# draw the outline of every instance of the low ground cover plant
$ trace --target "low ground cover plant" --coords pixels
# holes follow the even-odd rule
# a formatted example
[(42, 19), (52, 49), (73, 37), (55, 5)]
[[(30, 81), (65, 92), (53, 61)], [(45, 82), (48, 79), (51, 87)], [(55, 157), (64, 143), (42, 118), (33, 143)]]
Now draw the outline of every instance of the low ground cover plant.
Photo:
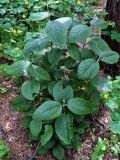
[(98, 141), (94, 148), (92, 155), (92, 160), (100, 160), (107, 159), (104, 157), (107, 157), (107, 154), (113, 157), (110, 158), (118, 160), (119, 158), (120, 151), (120, 147), (119, 136), (118, 136), (114, 134), (112, 132), (109, 138), (110, 139), (105, 138), (103, 139), (100, 137), (98, 137)]
[[(12, 105), (15, 110), (20, 112), (24, 112), (24, 117), (22, 122), (24, 127), (29, 128), (31, 139), (40, 141), (39, 153), (44, 154), (51, 149), (53, 150), (53, 155), (58, 159), (64, 159), (64, 148), (73, 147), (77, 149), (81, 146), (81, 142), (80, 135), (85, 132), (85, 129), (89, 127), (89, 123), (86, 119), (86, 115), (93, 114), (97, 112), (99, 108), (101, 85), (103, 86), (104, 79), (100, 74), (100, 61), (109, 64), (115, 64), (119, 59), (119, 54), (111, 50), (107, 43), (94, 33), (92, 25), (93, 26), (100, 29), (106, 28), (107, 24), (105, 21), (98, 19), (91, 21), (91, 26), (89, 26), (79, 23), (75, 23), (73, 19), (69, 17), (64, 17), (51, 21), (49, 20), (43, 32), (37, 38), (33, 38), (27, 41), (24, 48), (24, 59), (16, 62), (7, 68), (7, 74), (16, 77), (24, 76), (24, 81), (21, 87), (21, 94), (19, 95), (13, 100)], [(49, 19), (49, 14), (42, 12), (42, 19), (46, 18)]]
[(0, 160), (4, 160), (4, 158), (8, 156), (9, 154), (10, 156), (10, 148), (3, 142), (5, 141), (0, 140)]
[(71, 1), (67, 0), (63, 1), (59, 0), (56, 1), (52, 0), (45, 0), (47, 1), (41, 0), (42, 1), (34, 0), (29, 0), (31, 1), (25, 0), (16, 1), (12, 0), (4, 0), (0, 1), (0, 53), (0, 57), (4, 57), (11, 60), (16, 61), (22, 58), (23, 56), (23, 52), (24, 42), (23, 44), (24, 39), (28, 39), (39, 36), (39, 34), (47, 22), (46, 19), (40, 22), (41, 16), (39, 16), (40, 12), (44, 12), (49, 11), (51, 19), (53, 20), (60, 17), (69, 16), (73, 17), (75, 19), (82, 21), (82, 23), (88, 24), (90, 20), (95, 16), (93, 15), (99, 15), (99, 13), (95, 11), (94, 10), (93, 4), (97, 4), (99, 2), (97, 1), (86, 1), (80, 0), (82, 1), (73, 0)]
[(100, 95), (103, 97), (105, 105), (110, 108), (112, 112), (111, 114), (111, 118), (112, 122), (111, 123), (111, 127), (113, 132), (116, 133), (120, 134), (120, 76), (117, 76), (115, 80), (113, 80), (110, 76), (108, 82), (107, 84), (106, 82), (106, 87), (109, 88), (105, 90), (107, 91), (105, 91)]

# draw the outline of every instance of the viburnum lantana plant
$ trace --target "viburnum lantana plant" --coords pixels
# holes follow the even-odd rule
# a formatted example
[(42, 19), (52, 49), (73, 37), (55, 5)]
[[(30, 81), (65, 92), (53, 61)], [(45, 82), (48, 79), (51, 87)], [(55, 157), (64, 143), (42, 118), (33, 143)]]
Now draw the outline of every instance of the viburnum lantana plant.
[[(53, 148), (53, 155), (59, 159), (63, 159), (64, 155), (64, 148), (70, 147), (79, 148), (81, 144), (80, 134), (84, 133), (86, 128), (89, 126), (89, 122), (85, 119), (86, 115), (95, 113), (99, 110), (100, 93), (99, 95), (100, 88), (103, 78), (99, 77), (100, 69), (100, 61), (109, 64), (115, 64), (119, 59), (119, 54), (111, 50), (107, 43), (99, 37), (95, 35), (91, 27), (82, 24), (76, 23), (69, 17), (63, 17), (47, 23), (44, 34), (27, 42), (24, 48), (24, 60), (21, 60), (11, 65), (9, 69), (9, 74), (17, 76), (24, 75), (25, 79), (21, 87), (21, 94), (14, 99), (12, 103), (13, 108), (17, 111), (24, 112), (23, 125), (30, 130), (31, 139), (40, 141), (40, 145), (39, 152), (42, 154), (46, 153), (48, 150)], [(100, 20), (91, 23), (97, 27), (104, 27), (106, 23)]]

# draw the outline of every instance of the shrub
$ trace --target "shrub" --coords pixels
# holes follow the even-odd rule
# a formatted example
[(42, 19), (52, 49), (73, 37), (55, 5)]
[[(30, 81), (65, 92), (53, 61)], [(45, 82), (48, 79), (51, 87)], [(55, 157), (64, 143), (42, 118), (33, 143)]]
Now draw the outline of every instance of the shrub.
[[(55, 157), (59, 159), (63, 159), (64, 155), (64, 148), (69, 147), (79, 148), (81, 144), (80, 134), (84, 133), (89, 124), (90, 123), (85, 120), (85, 116), (89, 114), (96, 113), (99, 108), (99, 103), (100, 97), (99, 90), (101, 82), (103, 78), (99, 76), (100, 70), (100, 61), (110, 64), (116, 63), (119, 59), (119, 54), (111, 50), (105, 41), (103, 40), (94, 33), (91, 26), (89, 27), (85, 25), (81, 24), (75, 24), (73, 20), (69, 17), (64, 17), (48, 22), (45, 29), (46, 33), (37, 38), (32, 39), (25, 44), (24, 51), (24, 60), (21, 60), (13, 64), (9, 67), (7, 71), (9, 75), (13, 75), (18, 77), (22, 75), (27, 79), (23, 83), (21, 87), (21, 94), (16, 97), (12, 103), (13, 108), (17, 111), (24, 112), (25, 116), (22, 123), (26, 128), (30, 128), (30, 132), (32, 140), (40, 140), (41, 145), (38, 151), (42, 154), (46, 153), (49, 149), (53, 148), (53, 153)], [(97, 20), (101, 23), (93, 22), (91, 24), (99, 28), (105, 26), (104, 21)]]

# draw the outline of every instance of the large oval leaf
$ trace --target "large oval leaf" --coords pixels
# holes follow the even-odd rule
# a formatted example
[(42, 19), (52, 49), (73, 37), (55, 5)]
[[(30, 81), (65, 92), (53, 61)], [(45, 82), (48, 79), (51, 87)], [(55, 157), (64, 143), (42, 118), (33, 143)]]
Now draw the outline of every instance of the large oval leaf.
[(56, 21), (61, 22), (67, 30), (69, 29), (72, 23), (72, 18), (70, 17), (61, 17), (63, 18), (59, 18), (54, 21)]
[(59, 82), (54, 86), (53, 91), (53, 96), (55, 100), (62, 103), (62, 102), (66, 101), (74, 96), (74, 92), (71, 86), (67, 85), (69, 86), (63, 87), (63, 82), (61, 81)]
[(35, 66), (36, 65), (31, 65), (30, 67), (29, 65), (28, 72), (32, 77), (37, 78), (41, 80), (43, 80), (50, 81), (51, 79), (50, 75), (49, 74), (46, 70), (41, 67)]
[(34, 119), (33, 119), (30, 124), (30, 130), (33, 136), (36, 137), (38, 136), (42, 128), (42, 121)]
[(74, 43), (78, 42), (85, 43), (87, 38), (91, 36), (92, 34), (92, 29), (89, 27), (85, 25), (81, 25), (83, 24), (79, 25), (78, 25), (72, 28), (69, 35), (69, 41), (70, 43)]
[(45, 132), (42, 136), (41, 134), (41, 145), (45, 145), (51, 138), (53, 134), (53, 129), (52, 125), (45, 125)]
[(72, 59), (76, 60), (80, 60), (80, 53), (79, 48), (77, 44), (71, 44), (68, 46), (68, 50), (70, 55)]
[(30, 61), (29, 61), (22, 60), (18, 61), (7, 67), (5, 71), (7, 75), (11, 76), (15, 76), (18, 77), (22, 75), (26, 75), (27, 74), (27, 70), (31, 63)]
[(94, 19), (90, 22), (92, 26), (93, 25), (97, 27), (96, 28), (102, 29), (106, 29), (108, 27), (108, 23), (103, 19), (96, 18)]
[(22, 95), (18, 95), (20, 96), (16, 96), (16, 98), (12, 101), (12, 105), (15, 111), (24, 112), (28, 110), (28, 109), (32, 107), (32, 103), (24, 98)]
[(51, 41), (55, 44), (60, 48), (64, 48), (65, 44), (66, 44), (66, 40), (67, 30), (61, 22), (55, 21), (51, 21), (49, 22), (48, 22), (46, 26), (46, 30), (49, 40)]
[(33, 115), (33, 118), (43, 120), (51, 120), (57, 117), (61, 114), (62, 110), (62, 107), (60, 103), (55, 101), (49, 101), (45, 102), (39, 106), (36, 110)]
[(109, 51), (111, 50), (102, 52), (102, 54), (100, 56), (100, 60), (109, 64), (113, 64), (118, 62), (119, 61), (119, 57), (120, 57), (118, 53), (113, 51)]
[(43, 50), (48, 44), (48, 40), (47, 37), (41, 37), (39, 38), (33, 39), (27, 42), (24, 47), (24, 52), (23, 50), (25, 57), (29, 57), (30, 55), (30, 53), (35, 52), (39, 52)]
[(103, 51), (107, 50), (111, 50), (107, 43), (102, 39), (100, 38), (94, 38), (90, 40), (88, 44), (92, 51), (99, 56), (101, 54), (102, 54)]
[(21, 89), (22, 94), (26, 99), (30, 100), (34, 100), (34, 98), (33, 94), (35, 93), (39, 93), (40, 87), (40, 83), (36, 80), (28, 80), (26, 81), (22, 84)]
[(120, 134), (120, 121), (113, 121), (111, 125), (112, 131), (115, 133)]
[(87, 114), (94, 113), (96, 110), (97, 112), (97, 107), (92, 104), (88, 101), (82, 98), (73, 98), (68, 101), (68, 106), (69, 110), (75, 114), (82, 116)]
[(81, 139), (79, 134), (74, 134), (72, 141), (72, 144), (74, 148), (79, 149), (81, 147), (82, 143)]
[(49, 51), (51, 52), (48, 52), (48, 59), (50, 63), (51, 64), (55, 64), (59, 62), (63, 54), (63, 51), (57, 48), (53, 48)]
[(63, 160), (64, 158), (64, 150), (62, 146), (58, 144), (55, 146), (54, 145), (53, 151), (53, 155), (59, 160)]
[(30, 15), (29, 20), (32, 21), (39, 21), (44, 19), (50, 16), (51, 15), (47, 12), (38, 12), (36, 13), (32, 13), (34, 14)]
[(99, 63), (94, 59), (87, 59), (83, 61), (79, 64), (78, 69), (78, 73), (77, 71), (78, 77), (79, 79), (83, 80), (87, 80), (91, 79), (96, 76), (100, 69)]
[(62, 142), (66, 144), (70, 144), (73, 137), (73, 119), (71, 115), (67, 114), (68, 115), (62, 115), (56, 119), (55, 124), (55, 130), (57, 135)]

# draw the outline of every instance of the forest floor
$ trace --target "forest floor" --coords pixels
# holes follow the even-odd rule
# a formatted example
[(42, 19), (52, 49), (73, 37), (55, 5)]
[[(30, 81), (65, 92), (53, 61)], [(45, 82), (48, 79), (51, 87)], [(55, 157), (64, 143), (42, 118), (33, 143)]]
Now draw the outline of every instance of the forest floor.
[[(19, 89), (16, 85), (11, 78), (4, 77), (0, 74), (0, 82), (1, 82), (0, 86), (7, 88), (9, 90), (5, 93), (0, 95), (0, 139), (4, 140), (11, 150), (11, 154), (10, 158), (6, 158), (6, 160), (33, 160), (31, 159), (40, 160), (54, 160), (54, 159), (50, 153), (43, 157), (38, 155), (37, 154), (36, 150), (38, 145), (37, 141), (33, 146), (29, 140), (29, 132), (28, 130), (23, 128), (21, 124), (21, 122), (23, 115), (19, 113), (14, 111), (11, 106), (11, 103), (15, 96), (19, 94)], [(72, 150), (67, 150), (65, 154), (65, 160), (91, 160), (91, 155), (93, 151), (94, 147), (97, 142), (98, 137), (105, 138), (109, 138), (110, 134), (109, 124), (110, 122), (110, 115), (111, 113), (109, 109), (102, 104), (101, 104), (99, 112), (95, 115), (90, 116), (91, 127), (87, 131), (81, 138), (83, 143), (81, 147), (78, 151)], [(104, 160), (113, 160), (112, 154), (111, 153), (107, 153), (104, 158)], [(104, 2), (105, 1), (101, 1), (99, 8), (103, 8)]]

